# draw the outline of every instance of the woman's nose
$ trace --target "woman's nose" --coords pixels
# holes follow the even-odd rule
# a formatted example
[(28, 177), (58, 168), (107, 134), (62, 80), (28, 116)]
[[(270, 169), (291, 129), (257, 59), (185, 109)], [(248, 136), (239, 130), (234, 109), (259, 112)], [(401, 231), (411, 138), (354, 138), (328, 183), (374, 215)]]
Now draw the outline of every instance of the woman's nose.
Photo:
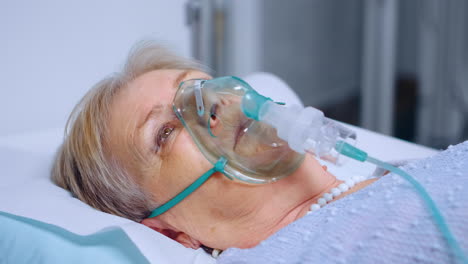
[(213, 129), (218, 126), (218, 125), (220, 121), (216, 114), (212, 113), (210, 116), (209, 124), (211, 129)]
[(220, 122), (220, 120), (216, 114), (211, 114), (208, 121), (208, 132), (212, 137), (216, 137), (221, 133), (220, 131), (222, 130)]
[(211, 136), (216, 137), (217, 135), (216, 131), (219, 130), (220, 120), (221, 119), (217, 116), (218, 106), (217, 104), (213, 104), (211, 108), (210, 109), (210, 115), (208, 119), (208, 129)]

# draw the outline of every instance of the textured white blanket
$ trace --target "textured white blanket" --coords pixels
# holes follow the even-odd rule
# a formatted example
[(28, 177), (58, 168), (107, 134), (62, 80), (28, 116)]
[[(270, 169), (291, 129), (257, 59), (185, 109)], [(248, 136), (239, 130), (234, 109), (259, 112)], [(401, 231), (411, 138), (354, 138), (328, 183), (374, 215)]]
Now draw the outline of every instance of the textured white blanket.
[[(251, 249), (229, 249), (222, 253), (218, 260), (220, 264), (237, 263), (456, 263), (452, 254), (423, 201), (410, 184), (397, 175), (389, 174), (367, 187), (302, 218), (279, 231), (256, 247)], [(420, 182), (426, 189), (439, 208), (466, 255), (468, 251), (468, 141), (467, 141), (429, 158), (410, 163), (402, 168)]]

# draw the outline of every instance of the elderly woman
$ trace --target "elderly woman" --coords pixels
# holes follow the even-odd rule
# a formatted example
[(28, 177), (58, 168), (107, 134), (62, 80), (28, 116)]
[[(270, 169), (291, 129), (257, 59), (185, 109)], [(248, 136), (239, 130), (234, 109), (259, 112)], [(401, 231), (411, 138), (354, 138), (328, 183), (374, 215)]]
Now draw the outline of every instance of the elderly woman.
[[(99, 210), (137, 221), (190, 248), (204, 247), (224, 250), (228, 248), (252, 248), (284, 227), (307, 214), (314, 205), (326, 209), (340, 199), (365, 187), (370, 188), (382, 181), (355, 179), (344, 183), (336, 178), (311, 155), (299, 155), (286, 147), (271, 149), (253, 140), (239, 146), (235, 151), (249, 157), (262, 157), (256, 161), (261, 168), (279, 155), (283, 155), (282, 165), (290, 168), (280, 180), (265, 184), (248, 184), (226, 177), (219, 168), (213, 171), (213, 162), (209, 162), (174, 111), (173, 106), (174, 97), (181, 82), (192, 79), (210, 79), (204, 68), (193, 61), (179, 57), (151, 42), (143, 42), (134, 48), (121, 72), (104, 79), (88, 92), (75, 108), (69, 120), (67, 136), (57, 156), (52, 175), (53, 182), (68, 190), (79, 199)], [(162, 207), (208, 172), (209, 178), (180, 199), (155, 215), (154, 210)], [(211, 126), (216, 127), (216, 115), (211, 115)], [(468, 231), (464, 226), (457, 233)], [(323, 214), (320, 209), (316, 215)]]

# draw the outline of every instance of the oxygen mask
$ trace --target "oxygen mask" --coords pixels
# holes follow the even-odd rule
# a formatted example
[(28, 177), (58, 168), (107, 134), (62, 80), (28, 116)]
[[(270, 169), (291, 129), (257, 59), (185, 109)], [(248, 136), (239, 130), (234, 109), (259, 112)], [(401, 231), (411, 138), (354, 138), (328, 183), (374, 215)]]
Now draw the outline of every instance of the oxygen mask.
[(264, 183), (273, 182), (290, 174), (300, 166), (304, 156), (294, 151), (289, 147), (287, 142), (278, 137), (276, 129), (269, 124), (247, 117), (242, 110), (241, 106), (244, 95), (255, 92), (247, 83), (237, 77), (227, 76), (209, 80), (199, 79), (188, 80), (181, 83), (175, 96), (173, 104), (174, 111), (185, 127), (204, 156), (214, 165), (221, 157), (227, 160), (223, 173), (228, 177), (251, 183)]

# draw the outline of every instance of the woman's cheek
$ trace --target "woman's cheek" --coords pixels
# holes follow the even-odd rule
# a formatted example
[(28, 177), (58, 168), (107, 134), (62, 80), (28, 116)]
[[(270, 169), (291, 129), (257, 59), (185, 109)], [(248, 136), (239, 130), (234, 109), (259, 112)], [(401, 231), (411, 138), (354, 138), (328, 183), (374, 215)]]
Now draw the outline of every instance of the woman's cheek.
[(184, 129), (175, 138), (171, 156), (175, 157), (178, 163), (173, 166), (185, 166), (189, 168), (192, 172), (197, 171), (196, 168), (208, 170), (210, 165), (210, 164), (203, 155), (198, 148), (187, 131)]

